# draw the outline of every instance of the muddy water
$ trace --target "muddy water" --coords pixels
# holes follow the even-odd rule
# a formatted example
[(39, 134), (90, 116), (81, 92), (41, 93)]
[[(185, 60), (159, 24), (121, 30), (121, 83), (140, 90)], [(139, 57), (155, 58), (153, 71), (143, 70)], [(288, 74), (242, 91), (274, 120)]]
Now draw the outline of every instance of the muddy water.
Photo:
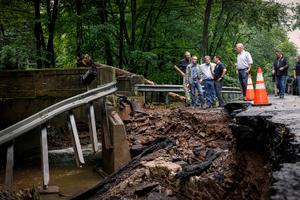
[[(66, 199), (69, 196), (79, 192), (93, 185), (102, 179), (104, 179), (90, 166), (86, 166), (82, 168), (78, 168), (74, 165), (75, 166), (60, 166), (50, 167), (50, 184), (48, 185), (58, 186), (62, 195), (55, 194), (47, 195), (41, 195), (41, 199), (46, 200)], [(19, 167), (14, 170), (14, 191), (18, 191), (20, 189), (36, 187), (40, 187), (42, 184), (42, 178), (41, 171), (40, 167), (36, 167), (37, 166), (26, 166), (21, 168)], [(1, 172), (1, 176), (0, 180), (2, 184), (4, 182), (3, 177), (4, 171), (2, 168)]]

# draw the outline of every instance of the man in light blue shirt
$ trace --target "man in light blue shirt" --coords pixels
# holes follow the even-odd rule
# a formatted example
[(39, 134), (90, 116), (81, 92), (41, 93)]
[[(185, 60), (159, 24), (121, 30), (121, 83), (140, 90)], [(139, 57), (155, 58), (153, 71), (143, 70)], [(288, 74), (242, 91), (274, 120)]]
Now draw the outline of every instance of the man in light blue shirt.
[(253, 63), (252, 57), (250, 53), (244, 50), (244, 47), (242, 43), (238, 43), (236, 46), (237, 58), (237, 72), (242, 89), (243, 97), (245, 101), (247, 85), (248, 75), (250, 70)]
[(204, 88), (206, 95), (206, 99), (208, 108), (210, 108), (216, 104), (216, 98), (214, 82), (214, 77), (213, 73), (216, 65), (217, 64), (211, 63), (211, 59), (210, 56), (205, 56), (204, 59), (204, 63), (200, 65), (200, 70), (202, 71), (203, 75)]
[(202, 74), (197, 63), (197, 57), (195, 56), (192, 57), (192, 63), (186, 67), (186, 79), (188, 82), (190, 88), (192, 99), (192, 106), (195, 107), (196, 107), (197, 103), (197, 99), (196, 92), (198, 93), (200, 101), (201, 107), (202, 109), (204, 105), (204, 100), (202, 86), (201, 88), (200, 82), (202, 75)]

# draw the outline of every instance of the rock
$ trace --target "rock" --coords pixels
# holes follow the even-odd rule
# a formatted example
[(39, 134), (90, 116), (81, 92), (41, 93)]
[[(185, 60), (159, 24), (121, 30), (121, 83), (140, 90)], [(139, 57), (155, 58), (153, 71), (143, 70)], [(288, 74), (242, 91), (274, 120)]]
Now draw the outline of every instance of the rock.
[(158, 182), (154, 182), (152, 183), (145, 183), (141, 185), (136, 188), (134, 193), (140, 196), (143, 196), (147, 194), (148, 193), (157, 186), (160, 184)]

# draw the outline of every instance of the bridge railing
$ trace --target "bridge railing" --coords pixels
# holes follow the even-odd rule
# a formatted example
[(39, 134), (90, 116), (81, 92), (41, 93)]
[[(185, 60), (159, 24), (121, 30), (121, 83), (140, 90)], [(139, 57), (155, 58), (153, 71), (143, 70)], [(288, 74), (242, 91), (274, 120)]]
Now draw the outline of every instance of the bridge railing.
[[(145, 93), (148, 92), (162, 92), (166, 93), (171, 92), (185, 92), (183, 85), (154, 85), (140, 84), (136, 84), (135, 87), (135, 91), (138, 92), (143, 92), (144, 96), (144, 101), (145, 99)], [(241, 93), (241, 92), (240, 88), (236, 87), (231, 87), (223, 86), (222, 89), (222, 94), (224, 98), (225, 101), (229, 101), (237, 98), (240, 97)], [(166, 94), (166, 103), (168, 103), (168, 99)], [(203, 88), (204, 90), (204, 86), (202, 86)]]
[(116, 82), (111, 82), (70, 98), (64, 100), (46, 108), (43, 110), (11, 126), (0, 131), (0, 146), (8, 142), (7, 157), (5, 179), (5, 185), (6, 189), (11, 189), (13, 180), (14, 151), (14, 139), (39, 126), (41, 127), (41, 135), (40, 139), (41, 143), (41, 149), (43, 181), (43, 188), (47, 189), (50, 180), (49, 175), (48, 148), (46, 122), (62, 113), (67, 112), (68, 114), (68, 126), (72, 134), (72, 140), (73, 140), (75, 156), (77, 165), (81, 167), (84, 163), (84, 160), (82, 152), (77, 129), (74, 115), (72, 109), (76, 108), (83, 105), (88, 105), (89, 107), (88, 111), (90, 134), (93, 150), (95, 153), (98, 149), (98, 143), (97, 134), (93, 101), (100, 99), (102, 117), (107, 118), (106, 111), (106, 96), (112, 94), (117, 91)]

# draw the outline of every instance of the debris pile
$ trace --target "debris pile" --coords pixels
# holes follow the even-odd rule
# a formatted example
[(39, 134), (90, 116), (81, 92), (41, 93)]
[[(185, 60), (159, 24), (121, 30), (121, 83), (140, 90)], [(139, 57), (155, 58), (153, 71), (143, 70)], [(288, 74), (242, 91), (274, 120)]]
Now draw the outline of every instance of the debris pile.
[(127, 129), (127, 136), (130, 143), (131, 152), (134, 157), (130, 163), (108, 177), (89, 192), (84, 194), (93, 193), (88, 199), (137, 199), (146, 200), (163, 199), (167, 200), (184, 199), (269, 199), (270, 167), (267, 161), (259, 155), (249, 152), (236, 152), (235, 150), (231, 132), (229, 127), (230, 117), (223, 111), (218, 109), (198, 110), (180, 108), (174, 109), (149, 110), (145, 113), (134, 113), (130, 118), (125, 121)]

